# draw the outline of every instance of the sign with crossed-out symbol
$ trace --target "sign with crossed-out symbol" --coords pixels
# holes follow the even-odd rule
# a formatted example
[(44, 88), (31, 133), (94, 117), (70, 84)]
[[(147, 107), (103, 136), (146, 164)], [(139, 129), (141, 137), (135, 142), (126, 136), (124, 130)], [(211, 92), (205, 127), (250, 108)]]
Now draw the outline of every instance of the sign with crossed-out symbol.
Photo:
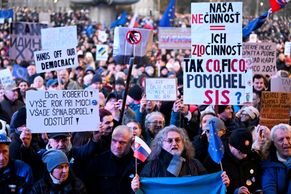
[(126, 35), (126, 39), (129, 43), (133, 45), (136, 44), (137, 44), (141, 41), (142, 37), (140, 32), (135, 30), (132, 30), (128, 31)]

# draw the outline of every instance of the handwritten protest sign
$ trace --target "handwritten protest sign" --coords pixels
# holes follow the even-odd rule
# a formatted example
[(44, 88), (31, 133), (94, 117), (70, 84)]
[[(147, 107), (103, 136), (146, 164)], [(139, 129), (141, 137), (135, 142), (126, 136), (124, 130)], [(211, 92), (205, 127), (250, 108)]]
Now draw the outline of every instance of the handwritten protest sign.
[(176, 90), (177, 85), (176, 78), (147, 78), (146, 81), (146, 99), (148, 100), (167, 101), (175, 101), (177, 98), (177, 88)]
[(265, 125), (271, 128), (275, 125), (281, 123), (289, 123), (290, 112), (291, 108), (291, 93), (268, 92), (263, 92), (262, 95), (261, 103), (260, 120), (260, 124)]
[(253, 66), (253, 73), (256, 74), (265, 74), (272, 75), (276, 74), (277, 71), (276, 66), (276, 44), (274, 43), (244, 43), (243, 46), (243, 57), (250, 58), (252, 58)]
[(153, 40), (153, 32), (150, 30), (138, 28), (136, 28), (116, 27), (114, 31), (114, 36), (113, 55), (116, 56), (120, 55), (133, 56), (145, 56), (147, 52), (148, 52), (153, 48), (151, 48)]
[(34, 56), (36, 68), (37, 73), (45, 72), (49, 72), (55, 70), (59, 70), (69, 68), (77, 67), (78, 65), (77, 54), (76, 49), (74, 46), (73, 48), (63, 49), (56, 49), (52, 50), (38, 51), (34, 52)]
[(105, 43), (106, 42), (108, 38), (108, 33), (107, 35), (106, 31), (98, 30), (98, 40), (102, 42), (103, 43)]
[(159, 30), (158, 39), (159, 37), (159, 48), (166, 49), (191, 49), (191, 29), (189, 28), (183, 28), (165, 27), (160, 27)]
[(98, 91), (94, 90), (61, 90), (59, 91), (29, 91), (26, 93), (27, 97), (26, 103), (27, 113), (27, 125), (29, 129), (31, 129), (32, 133), (57, 132), (91, 131), (95, 131), (99, 129), (99, 98)]
[(96, 50), (96, 60), (101, 61), (107, 61), (108, 57), (109, 48), (108, 45), (97, 45)]
[(11, 45), (10, 50), (10, 57), (11, 59), (20, 60), (25, 60), (29, 61), (33, 60), (33, 52), (37, 50), (40, 50), (41, 46), (41, 29), (46, 28), (47, 28), (47, 24), (33, 23), (22, 22), (18, 22), (16, 23), (12, 23)]
[(15, 83), (14, 81), (11, 73), (10, 70), (6, 69), (2, 70), (0, 70), (0, 83), (4, 86)]
[(245, 60), (241, 58), (242, 36), (242, 2), (228, 3), (191, 3), (191, 19), (192, 59), (184, 59), (183, 66), (184, 75), (183, 73), (184, 104), (204, 104), (208, 105), (212, 104), (229, 105), (227, 104), (237, 105), (242, 104), (251, 100), (251, 94), (245, 91), (250, 91), (251, 83), (248, 76), (252, 70), (248, 68)]
[(291, 57), (291, 42), (285, 42), (284, 55), (289, 56), (287, 57)]
[(271, 91), (274, 92), (284, 92), (291, 93), (291, 78), (275, 77), (277, 78), (271, 78)]
[(65, 27), (59, 27), (43, 29), (41, 30), (42, 50), (46, 49), (65, 48), (69, 48), (76, 47), (78, 42), (77, 39), (77, 30), (76, 26), (67, 26)]

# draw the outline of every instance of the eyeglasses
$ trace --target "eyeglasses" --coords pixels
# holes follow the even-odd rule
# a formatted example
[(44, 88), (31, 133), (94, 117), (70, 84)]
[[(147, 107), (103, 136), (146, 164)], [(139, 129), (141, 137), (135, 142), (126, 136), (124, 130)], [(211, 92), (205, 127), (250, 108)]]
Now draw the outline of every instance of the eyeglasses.
[(164, 125), (164, 121), (154, 121), (152, 122), (148, 122), (155, 125), (159, 124), (160, 125)]
[(180, 139), (182, 138), (180, 138), (176, 137), (178, 138), (168, 138), (164, 140), (166, 142), (170, 144), (172, 144), (174, 140), (178, 145), (182, 140)]

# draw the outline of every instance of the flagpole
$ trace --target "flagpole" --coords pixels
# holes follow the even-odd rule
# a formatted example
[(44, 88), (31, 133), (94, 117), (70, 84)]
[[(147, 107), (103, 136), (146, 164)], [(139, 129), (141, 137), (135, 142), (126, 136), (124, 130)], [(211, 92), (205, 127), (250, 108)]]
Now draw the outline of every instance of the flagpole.
[(220, 162), (220, 167), (223, 172), (224, 170), (223, 169), (222, 162)]
[(135, 175), (138, 173), (137, 168), (137, 158), (135, 156)]

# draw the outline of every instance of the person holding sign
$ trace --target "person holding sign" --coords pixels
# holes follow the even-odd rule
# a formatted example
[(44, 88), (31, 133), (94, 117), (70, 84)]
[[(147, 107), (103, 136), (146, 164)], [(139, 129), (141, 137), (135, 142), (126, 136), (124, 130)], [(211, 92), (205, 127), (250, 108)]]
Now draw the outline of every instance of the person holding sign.
[[(206, 170), (200, 162), (196, 159), (194, 159), (194, 149), (184, 129), (178, 128), (174, 126), (169, 126), (164, 128), (158, 133), (153, 141), (151, 148), (152, 151), (149, 157), (149, 162), (145, 166), (142, 171), (140, 175), (142, 177), (171, 177), (194, 176), (207, 174)], [(132, 181), (131, 185), (132, 191), (137, 191), (140, 187), (139, 175), (136, 175)], [(224, 171), (221, 175), (222, 181), (227, 187), (230, 183), (227, 175)]]

